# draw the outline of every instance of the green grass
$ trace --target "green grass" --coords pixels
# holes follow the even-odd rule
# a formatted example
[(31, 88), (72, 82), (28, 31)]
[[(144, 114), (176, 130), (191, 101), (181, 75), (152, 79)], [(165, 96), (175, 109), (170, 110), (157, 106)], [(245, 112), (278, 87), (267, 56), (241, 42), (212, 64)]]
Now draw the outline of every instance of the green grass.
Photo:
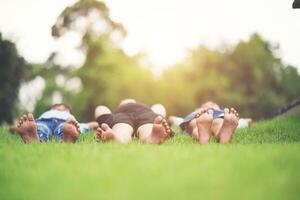
[(209, 145), (199, 145), (189, 137), (181, 134), (178, 129), (175, 137), (162, 145), (144, 145), (136, 141), (127, 145), (120, 145), (113, 143), (102, 144), (94, 142), (92, 133), (82, 137), (78, 143), (70, 145), (53, 141), (48, 143), (24, 145), (17, 135), (11, 135), (5, 127), (0, 128), (0, 199), (110, 199), (135, 199), (139, 200), (150, 199), (263, 199), (299, 199), (300, 193), (300, 116), (290, 116), (257, 123), (250, 128), (237, 131), (231, 144), (225, 145), (220, 145), (214, 142)]

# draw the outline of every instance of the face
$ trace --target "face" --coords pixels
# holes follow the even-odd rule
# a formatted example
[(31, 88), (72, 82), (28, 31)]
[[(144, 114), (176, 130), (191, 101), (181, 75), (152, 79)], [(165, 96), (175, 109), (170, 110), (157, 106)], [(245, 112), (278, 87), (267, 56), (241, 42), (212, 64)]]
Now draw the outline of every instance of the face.
[(212, 108), (213, 108), (217, 110), (221, 108), (215, 103), (211, 102), (208, 102), (204, 104), (200, 107), (205, 109)]
[(61, 111), (70, 112), (70, 110), (63, 105), (58, 105), (60, 106), (56, 106), (52, 108), (52, 110), (56, 110)]

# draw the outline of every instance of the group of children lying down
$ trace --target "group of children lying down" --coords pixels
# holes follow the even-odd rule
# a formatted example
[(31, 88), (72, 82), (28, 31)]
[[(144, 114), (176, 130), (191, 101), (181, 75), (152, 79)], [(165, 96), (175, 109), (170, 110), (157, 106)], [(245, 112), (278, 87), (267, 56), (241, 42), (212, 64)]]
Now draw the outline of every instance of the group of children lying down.
[(166, 109), (160, 104), (156, 104), (151, 107), (144, 104), (139, 103), (132, 99), (124, 99), (113, 112), (108, 107), (101, 105), (95, 109), (95, 121), (87, 123), (79, 123), (71, 113), (71, 109), (66, 104), (55, 104), (47, 111), (37, 118), (34, 118), (32, 114), (24, 115), (20, 117), (17, 125), (11, 127), (11, 132), (18, 132), (25, 143), (36, 141), (47, 142), (50, 138), (55, 137), (67, 143), (75, 143), (82, 133), (92, 130), (96, 130), (96, 141), (100, 141), (104, 142), (113, 140), (122, 143), (129, 143), (135, 136), (144, 143), (153, 144), (160, 144), (174, 135), (170, 125), (179, 125), (183, 131), (191, 136), (201, 144), (208, 144), (213, 135), (219, 143), (227, 143), (231, 141), (234, 132), (237, 127), (245, 127), (251, 124), (251, 119), (240, 119), (236, 110), (232, 108), (230, 109), (226, 108), (222, 110), (218, 105), (212, 102), (207, 102), (193, 112), (183, 118), (172, 116), (166, 121)]

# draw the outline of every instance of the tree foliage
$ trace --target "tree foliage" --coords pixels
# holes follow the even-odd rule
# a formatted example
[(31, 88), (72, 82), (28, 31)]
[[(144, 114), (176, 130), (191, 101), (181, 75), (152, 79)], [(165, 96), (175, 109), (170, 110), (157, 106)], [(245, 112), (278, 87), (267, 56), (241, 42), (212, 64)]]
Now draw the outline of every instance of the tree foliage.
[[(275, 48), (256, 33), (250, 37), (249, 41), (242, 41), (231, 48), (227, 48), (225, 51), (211, 50), (205, 47), (201, 46), (190, 51), (189, 55), (185, 61), (169, 69), (164, 75), (162, 79), (166, 88), (164, 90), (167, 92), (171, 91), (172, 95), (183, 98), (182, 100), (172, 99), (164, 102), (168, 107), (171, 112), (181, 114), (196, 107), (209, 100), (214, 101), (224, 106), (236, 107), (244, 115), (255, 117), (266, 117), (292, 99), (300, 95), (300, 78), (295, 67), (290, 66), (286, 67), (279, 58), (275, 56)], [(176, 89), (167, 82), (178, 83)]]
[[(235, 107), (242, 115), (257, 118), (266, 117), (274, 111), (300, 95), (300, 76), (295, 67), (285, 65), (276, 55), (276, 47), (255, 32), (247, 41), (241, 41), (233, 46), (227, 46), (221, 50), (217, 49), (210, 49), (204, 46), (199, 46), (190, 50), (184, 60), (165, 70), (161, 77), (156, 77), (152, 74), (150, 69), (140, 65), (138, 56), (130, 57), (123, 52), (120, 46), (120, 42), (126, 35), (126, 31), (122, 24), (118, 23), (111, 19), (109, 11), (104, 2), (92, 0), (80, 0), (63, 11), (52, 28), (52, 34), (55, 38), (59, 38), (70, 32), (75, 32), (81, 36), (81, 43), (79, 47), (85, 56), (85, 63), (78, 69), (68, 68), (54, 64), (55, 53), (53, 54), (42, 68), (33, 68), (35, 74), (43, 77), (46, 81), (46, 86), (42, 98), (37, 102), (36, 110), (38, 114), (51, 104), (54, 93), (59, 92), (62, 96), (65, 103), (70, 104), (76, 116), (82, 120), (93, 120), (93, 112), (95, 107), (100, 104), (104, 104), (113, 109), (121, 99), (131, 97), (148, 104), (161, 103), (165, 105), (169, 114), (184, 115), (198, 107), (206, 101), (214, 101), (222, 106)], [(77, 77), (82, 85), (79, 92), (68, 89), (68, 81), (63, 84), (57, 84), (57, 76), (63, 76), (67, 81)]]
[(16, 112), (15, 105), (18, 95), (18, 90), (22, 80), (26, 77), (26, 73), (28, 69), (26, 69), (26, 64), (24, 58), (19, 55), (16, 48), (14, 43), (8, 40), (3, 39), (0, 32), (0, 123), (5, 122), (11, 123), (13, 119), (14, 114), (15, 110)]

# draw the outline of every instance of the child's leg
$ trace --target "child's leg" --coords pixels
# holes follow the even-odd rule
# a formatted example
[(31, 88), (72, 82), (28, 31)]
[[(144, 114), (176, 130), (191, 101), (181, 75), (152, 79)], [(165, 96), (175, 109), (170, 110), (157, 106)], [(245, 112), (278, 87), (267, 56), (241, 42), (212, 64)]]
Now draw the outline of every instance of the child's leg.
[(151, 110), (158, 115), (162, 116), (162, 117), (166, 118), (167, 114), (166, 109), (162, 104), (155, 104), (151, 106)]
[(124, 143), (122, 144), (128, 143), (132, 140), (133, 130), (134, 130), (132, 126), (126, 123), (119, 123), (115, 124), (111, 129), (106, 123), (102, 123), (100, 127), (97, 129), (96, 138), (97, 141), (101, 141), (105, 142), (107, 141), (114, 140), (118, 142), (119, 143)]
[(191, 136), (195, 139), (201, 144), (205, 144), (209, 143), (212, 134), (211, 129), (211, 127), (213, 118), (213, 114), (211, 110), (201, 109), (199, 112), (195, 117), (195, 119), (193, 119), (187, 124), (186, 131), (191, 134)]
[(17, 126), (17, 131), (20, 135), (24, 142), (27, 143), (35, 141), (39, 141), (39, 137), (37, 133), (37, 125), (32, 114), (30, 112), (28, 115), (24, 115), (20, 117), (19, 122)]
[(224, 119), (222, 118), (214, 118), (212, 124), (211, 129), (215, 137), (217, 138), (220, 131), (222, 127)]
[(155, 144), (159, 144), (164, 142), (171, 134), (171, 129), (168, 124), (167, 121), (160, 116), (159, 116), (155, 118), (153, 123), (149, 123), (141, 125), (137, 130), (138, 136), (141, 141), (145, 143)]
[(201, 110), (198, 116), (196, 116), (196, 120), (198, 132), (198, 142), (201, 144), (205, 144), (209, 143), (211, 136), (212, 136), (211, 127), (213, 119), (213, 112), (210, 110)]
[(87, 125), (90, 130), (96, 130), (99, 126), (99, 124), (95, 121), (90, 121), (92, 122), (88, 122)]
[(112, 113), (108, 107), (103, 105), (98, 105), (100, 106), (97, 106), (94, 113), (95, 117), (95, 119), (96, 119), (101, 116), (106, 114), (110, 114)]
[(197, 118), (193, 119), (189, 122), (188, 122), (186, 127), (184, 131), (185, 131), (191, 135), (195, 140), (198, 140), (199, 138), (198, 131), (197, 122), (196, 124), (196, 119)]
[(80, 133), (83, 133), (95, 130), (99, 127), (98, 123), (94, 121), (86, 123), (82, 123), (78, 124), (80, 125)]
[(74, 117), (71, 117), (65, 121), (63, 120), (53, 119), (57, 122), (53, 122), (58, 124), (55, 125), (54, 131), (54, 135), (58, 137), (64, 141), (66, 143), (75, 143), (79, 137), (80, 135), (80, 126), (79, 124)]
[(78, 139), (80, 135), (80, 126), (78, 122), (78, 121), (75, 120), (75, 118), (70, 118), (64, 123), (63, 130), (63, 135), (64, 133), (63, 141), (66, 143), (75, 143)]
[(232, 137), (233, 134), (238, 125), (239, 116), (236, 110), (232, 108), (230, 110), (227, 108), (225, 108), (224, 111), (224, 120), (221, 128), (219, 131), (217, 139), (218, 139), (219, 143), (228, 143), (231, 141)]

